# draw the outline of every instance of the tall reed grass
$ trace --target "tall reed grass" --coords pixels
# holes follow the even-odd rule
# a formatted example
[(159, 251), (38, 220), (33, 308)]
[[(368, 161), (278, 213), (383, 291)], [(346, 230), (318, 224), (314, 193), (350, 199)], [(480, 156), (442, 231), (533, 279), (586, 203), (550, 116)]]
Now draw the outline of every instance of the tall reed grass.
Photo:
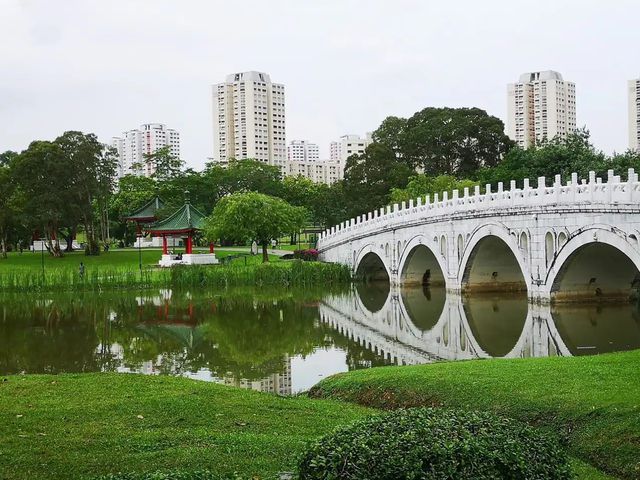
[(32, 271), (16, 271), (0, 274), (0, 290), (7, 291), (20, 291), (24, 292), (58, 290), (92, 290), (99, 291), (105, 289), (145, 288), (155, 286), (162, 286), (167, 285), (170, 279), (170, 273), (162, 270), (144, 270), (120, 269), (106, 269), (102, 270), (94, 268), (81, 277), (76, 269), (58, 269), (46, 271), (44, 275), (40, 272)]
[(326, 285), (351, 282), (351, 275), (349, 267), (338, 264), (294, 260), (293, 261), (246, 265), (238, 263), (212, 268), (208, 267), (179, 267), (171, 269), (171, 286), (175, 287), (212, 286), (218, 287), (239, 286), (300, 286), (307, 287), (317, 285)]
[(58, 269), (45, 272), (17, 270), (0, 275), (0, 291), (22, 292), (47, 291), (95, 291), (121, 289), (135, 289), (155, 287), (162, 288), (202, 287), (211, 286), (219, 287), (236, 286), (299, 286), (303, 287), (344, 283), (352, 281), (349, 268), (343, 265), (295, 260), (262, 264), (248, 264), (233, 262), (227, 265), (203, 266), (179, 266), (168, 269), (146, 269), (142, 271), (129, 269), (91, 269), (82, 278), (76, 269)]

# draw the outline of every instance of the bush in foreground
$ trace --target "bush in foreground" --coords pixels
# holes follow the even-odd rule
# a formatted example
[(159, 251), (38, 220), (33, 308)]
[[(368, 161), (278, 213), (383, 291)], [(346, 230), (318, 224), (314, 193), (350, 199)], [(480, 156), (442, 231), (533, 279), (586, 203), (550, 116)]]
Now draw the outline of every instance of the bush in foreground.
[(424, 408), (395, 411), (389, 414), (371, 417), (324, 437), (312, 444), (299, 463), (300, 479), (369, 479), (430, 479), (473, 480), (494, 479), (562, 480), (573, 478), (566, 454), (554, 436), (513, 420), (504, 419), (491, 414), (438, 408)]

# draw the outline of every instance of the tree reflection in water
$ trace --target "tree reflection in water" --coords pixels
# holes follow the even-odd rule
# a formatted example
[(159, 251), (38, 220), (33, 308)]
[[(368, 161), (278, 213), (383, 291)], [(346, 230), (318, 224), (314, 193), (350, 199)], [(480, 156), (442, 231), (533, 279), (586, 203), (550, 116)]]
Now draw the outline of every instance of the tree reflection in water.
[(234, 289), (223, 292), (207, 291), (156, 291), (42, 295), (6, 295), (0, 298), (0, 374), (122, 371), (189, 376), (268, 391), (290, 393), (296, 389), (291, 369), (291, 358), (304, 367), (306, 359), (321, 349), (331, 356), (331, 368), (341, 371), (382, 365), (507, 356), (580, 355), (640, 348), (640, 314), (636, 305), (558, 306), (527, 305), (526, 296), (459, 296), (447, 294), (440, 288), (396, 288), (382, 281), (329, 291), (310, 290)]

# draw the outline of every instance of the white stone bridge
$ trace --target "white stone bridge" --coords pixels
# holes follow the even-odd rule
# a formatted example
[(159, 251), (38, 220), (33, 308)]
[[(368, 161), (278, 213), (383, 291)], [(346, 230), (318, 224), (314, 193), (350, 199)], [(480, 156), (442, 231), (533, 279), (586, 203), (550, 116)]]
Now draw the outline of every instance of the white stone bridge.
[(373, 279), (388, 279), (393, 284), (416, 284), (443, 285), (451, 292), (490, 291), (526, 291), (530, 300), (536, 302), (583, 300), (626, 300), (635, 297), (640, 286), (640, 184), (637, 174), (631, 169), (625, 182), (611, 170), (604, 181), (591, 173), (588, 179), (579, 180), (575, 173), (565, 185), (557, 175), (553, 186), (547, 187), (543, 176), (534, 188), (526, 179), (522, 188), (517, 188), (514, 180), (506, 191), (500, 183), (495, 193), (487, 185), (485, 194), (476, 186), (474, 193), (454, 191), (450, 199), (445, 191), (441, 198), (419, 198), (406, 204), (389, 206), (357, 217), (325, 231), (317, 243), (321, 260), (349, 265), (353, 271)]

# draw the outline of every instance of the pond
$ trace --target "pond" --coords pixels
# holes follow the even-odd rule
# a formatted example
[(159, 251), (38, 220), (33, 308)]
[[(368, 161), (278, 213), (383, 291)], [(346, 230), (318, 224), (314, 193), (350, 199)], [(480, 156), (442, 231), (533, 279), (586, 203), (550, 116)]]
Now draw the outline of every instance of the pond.
[(158, 375), (178, 375), (285, 395), (305, 391), (327, 375), (355, 369), (394, 364), (411, 364), (477, 358), (587, 355), (640, 348), (640, 312), (636, 305), (566, 305), (555, 307), (528, 304), (525, 296), (476, 296), (462, 297), (431, 288), (393, 288), (383, 283), (322, 290), (234, 289), (223, 291), (158, 291), (23, 295), (0, 295), (0, 375), (25, 373), (130, 372)]

